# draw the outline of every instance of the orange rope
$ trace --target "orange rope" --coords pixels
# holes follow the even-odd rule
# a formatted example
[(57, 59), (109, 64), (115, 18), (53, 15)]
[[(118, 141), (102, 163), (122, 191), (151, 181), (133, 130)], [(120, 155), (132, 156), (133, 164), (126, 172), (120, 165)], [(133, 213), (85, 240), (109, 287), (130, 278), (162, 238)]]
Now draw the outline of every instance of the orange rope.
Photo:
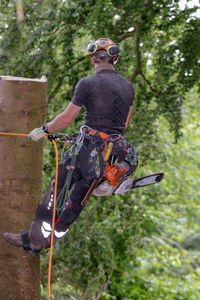
[(56, 143), (53, 139), (52, 141), (54, 145), (55, 154), (56, 160), (56, 169), (55, 176), (54, 193), (54, 203), (53, 208), (52, 225), (52, 231), (51, 235), (50, 250), (49, 260), (48, 277), (48, 300), (50, 300), (50, 293), (51, 275), (52, 259), (53, 247), (54, 229), (55, 224), (55, 220), (56, 202), (57, 193), (58, 175), (58, 152)]
[[(50, 294), (51, 276), (52, 261), (53, 245), (54, 231), (55, 221), (56, 203), (57, 192), (58, 176), (58, 152), (56, 143), (53, 139), (52, 142), (54, 145), (55, 157), (56, 161), (55, 168), (56, 168), (55, 175), (54, 196), (53, 214), (52, 219), (52, 229), (50, 245), (49, 265), (48, 272), (48, 300), (50, 300)], [(11, 136), (23, 136), (28, 137), (28, 134), (9, 133), (6, 133), (0, 132), (0, 135)], [(44, 138), (47, 139), (46, 135)]]
[(24, 134), (12, 133), (4, 133), (0, 132), (0, 135), (15, 136), (23, 136), (28, 137), (28, 134)]

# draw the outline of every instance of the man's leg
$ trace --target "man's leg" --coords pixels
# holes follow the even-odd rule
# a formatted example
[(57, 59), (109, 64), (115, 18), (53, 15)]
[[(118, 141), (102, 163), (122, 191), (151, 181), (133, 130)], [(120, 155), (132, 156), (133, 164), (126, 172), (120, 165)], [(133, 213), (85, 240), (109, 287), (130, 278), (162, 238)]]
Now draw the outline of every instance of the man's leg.
[[(8, 242), (14, 246), (18, 247), (22, 247), (26, 250), (29, 250), (29, 248), (37, 250), (43, 248), (49, 247), (48, 237), (51, 233), (51, 226), (53, 210), (53, 204), (54, 186), (55, 176), (53, 176), (50, 181), (43, 198), (43, 202), (39, 206), (36, 212), (36, 216), (34, 220), (31, 224), (30, 229), (20, 234), (4, 233), (4, 237)], [(58, 179), (57, 196), (58, 196), (64, 186), (67, 173), (71, 158), (69, 156), (69, 152), (65, 154), (63, 159), (59, 165), (58, 175)], [(73, 177), (75, 176), (73, 173)], [(77, 178), (77, 173), (76, 176)]]
[(81, 203), (88, 191), (92, 183), (92, 181), (86, 181), (82, 179), (77, 182), (74, 183), (73, 187), (68, 200), (68, 204), (66, 208), (63, 212), (59, 220), (55, 225), (55, 229), (54, 234), (55, 241), (62, 239), (67, 232), (71, 224), (77, 219), (84, 207), (81, 204)]
[[(64, 237), (68, 230), (70, 225), (77, 219), (81, 212), (84, 207), (81, 204), (81, 203), (85, 196), (93, 181), (85, 181), (84, 179), (80, 179), (80, 180), (74, 183), (73, 187), (68, 199), (68, 202), (61, 216), (57, 221), (55, 225), (54, 232), (54, 242), (60, 240)], [(39, 249), (44, 248), (48, 248), (50, 245), (52, 227), (51, 229), (52, 215), (48, 214), (49, 213), (44, 214), (42, 209), (39, 206), (39, 214), (36, 214), (36, 219), (32, 223), (28, 234), (31, 248), (37, 249), (40, 244)], [(47, 188), (46, 195), (48, 195), (48, 190)], [(44, 205), (45, 198), (43, 203)]]
[[(34, 220), (31, 224), (29, 232), (29, 238), (33, 246), (37, 246), (39, 245), (44, 248), (48, 248), (50, 245), (51, 227), (52, 223), (53, 207), (54, 193), (55, 175), (51, 180), (48, 186), (44, 195), (42, 204), (40, 204), (36, 212), (36, 216)], [(71, 160), (67, 152), (65, 156), (59, 166), (58, 174), (57, 197), (58, 198), (65, 184), (67, 177)], [(80, 176), (77, 170), (73, 170), (72, 177), (67, 180), (70, 180), (70, 185), (72, 185), (74, 181), (78, 180)], [(56, 218), (57, 220), (57, 215)]]

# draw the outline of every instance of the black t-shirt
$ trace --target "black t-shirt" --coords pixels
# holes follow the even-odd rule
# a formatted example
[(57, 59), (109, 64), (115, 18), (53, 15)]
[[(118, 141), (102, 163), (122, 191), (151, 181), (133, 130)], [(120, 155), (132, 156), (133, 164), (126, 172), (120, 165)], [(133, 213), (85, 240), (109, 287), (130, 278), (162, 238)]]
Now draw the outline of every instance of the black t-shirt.
[(115, 71), (109, 70), (104, 70), (99, 72), (98, 72), (91, 76), (81, 79), (76, 86), (72, 100), (72, 103), (78, 106), (85, 106), (85, 125), (98, 130), (108, 133), (118, 133), (123, 134), (127, 117), (129, 110), (132, 105), (134, 96), (134, 90), (130, 82), (120, 75)]

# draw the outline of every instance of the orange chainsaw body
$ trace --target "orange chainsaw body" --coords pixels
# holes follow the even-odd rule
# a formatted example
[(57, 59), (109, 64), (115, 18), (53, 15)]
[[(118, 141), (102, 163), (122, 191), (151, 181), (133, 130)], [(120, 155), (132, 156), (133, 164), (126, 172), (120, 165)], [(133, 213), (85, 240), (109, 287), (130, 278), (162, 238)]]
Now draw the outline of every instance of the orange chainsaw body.
[(103, 176), (104, 177), (106, 178), (109, 184), (115, 187), (119, 184), (124, 176), (122, 175), (125, 174), (129, 171), (128, 170), (125, 166), (121, 165), (112, 165), (106, 164), (105, 168), (105, 172)]

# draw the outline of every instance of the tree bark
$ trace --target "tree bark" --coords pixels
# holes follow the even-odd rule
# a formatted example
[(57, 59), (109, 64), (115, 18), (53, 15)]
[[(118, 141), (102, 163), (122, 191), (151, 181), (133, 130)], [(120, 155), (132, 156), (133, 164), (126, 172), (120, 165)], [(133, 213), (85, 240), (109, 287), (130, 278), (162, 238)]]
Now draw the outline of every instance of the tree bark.
[[(26, 229), (29, 229), (29, 225), (35, 215), (35, 211), (42, 197), (42, 169), (43, 143), (36, 143), (30, 140), (26, 137), (16, 136), (0, 136), (0, 210), (1, 214), (0, 223), (0, 287), (1, 299), (16, 300), (40, 300), (40, 264), (39, 257), (31, 257), (21, 248), (17, 248), (10, 245), (3, 239), (3, 232), (20, 233)], [(29, 133), (33, 128), (41, 126), (45, 120), (45, 112), (47, 96), (47, 81), (45, 77), (34, 80), (29, 79), (5, 76), (0, 76), (0, 132), (25, 133)]]

